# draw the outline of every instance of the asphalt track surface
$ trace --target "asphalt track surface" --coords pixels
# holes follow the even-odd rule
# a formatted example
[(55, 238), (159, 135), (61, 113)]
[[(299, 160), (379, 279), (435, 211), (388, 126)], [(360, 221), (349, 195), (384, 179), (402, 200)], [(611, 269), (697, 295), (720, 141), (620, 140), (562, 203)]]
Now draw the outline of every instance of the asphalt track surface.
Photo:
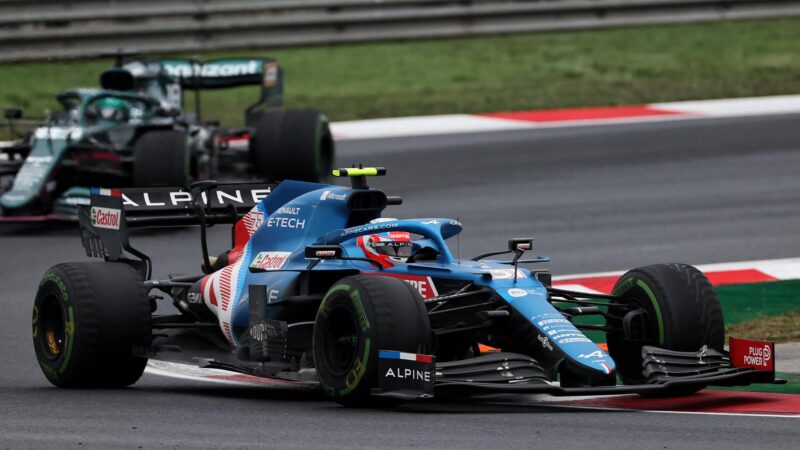
[[(800, 115), (503, 132), (471, 135), (346, 142), (339, 145), (339, 164), (361, 163), (388, 166), (389, 176), (371, 183), (407, 201), (389, 213), (401, 217), (459, 217), (466, 226), (459, 243), (462, 257), (504, 247), (506, 238), (535, 235), (538, 253), (555, 257), (550, 267), (561, 274), (622, 269), (655, 262), (678, 261), (699, 263), (791, 257), (800, 255)], [(550, 406), (531, 397), (464, 403), (418, 403), (391, 410), (346, 410), (326, 400), (317, 391), (204, 384), (146, 374), (133, 388), (116, 391), (59, 390), (49, 386), (36, 364), (30, 334), (31, 305), (40, 275), (57, 262), (85, 259), (74, 227), (14, 226), (0, 228), (0, 448), (199, 448), (307, 447), (314, 448), (754, 448), (796, 448), (800, 435), (797, 419), (576, 410)], [(200, 263), (197, 230), (137, 231), (132, 241), (155, 259), (155, 275), (195, 272)], [(222, 250), (227, 240), (227, 229), (212, 232), (212, 250)]]

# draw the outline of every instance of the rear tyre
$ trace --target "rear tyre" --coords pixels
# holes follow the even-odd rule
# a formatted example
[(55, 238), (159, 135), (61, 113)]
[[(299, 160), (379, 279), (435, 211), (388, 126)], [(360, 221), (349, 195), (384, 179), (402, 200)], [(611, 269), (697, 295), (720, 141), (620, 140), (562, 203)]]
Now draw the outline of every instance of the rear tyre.
[[(641, 384), (646, 381), (642, 372), (642, 346), (649, 345), (676, 351), (697, 351), (704, 345), (722, 351), (724, 343), (724, 320), (720, 304), (713, 287), (703, 273), (691, 266), (684, 264), (658, 264), (638, 268), (625, 273), (617, 282), (611, 293), (646, 311), (643, 340), (629, 341), (621, 333), (607, 333), (609, 353), (616, 363), (618, 375), (625, 384)], [(667, 395), (684, 395), (693, 393), (703, 388), (670, 390)], [(613, 327), (621, 329), (621, 323), (612, 323)]]
[(393, 278), (378, 276), (354, 276), (342, 279), (331, 287), (321, 303), (315, 322), (313, 337), (313, 353), (316, 370), (323, 389), (332, 399), (346, 406), (374, 406), (387, 404), (385, 399), (370, 396), (371, 390), (378, 387), (378, 355), (380, 349), (423, 354), (431, 350), (431, 331), (427, 310), (419, 293), (407, 283)]
[(134, 356), (134, 348), (148, 345), (151, 332), (149, 299), (140, 275), (131, 267), (123, 263), (68, 263), (54, 266), (46, 272), (40, 283), (33, 310), (33, 342), (38, 362), (46, 378), (53, 384), (60, 387), (79, 388), (122, 387), (135, 383), (143, 372), (148, 359)]
[(334, 145), (327, 118), (317, 110), (278, 110), (263, 113), (253, 117), (253, 133), (250, 144), (253, 168), (257, 177), (273, 181), (279, 181), (288, 179), (315, 182), (323, 181), (328, 178), (332, 167), (334, 155)]
[(191, 154), (186, 133), (180, 130), (159, 130), (146, 132), (134, 143), (133, 184), (138, 187), (163, 186), (188, 186), (191, 181)]

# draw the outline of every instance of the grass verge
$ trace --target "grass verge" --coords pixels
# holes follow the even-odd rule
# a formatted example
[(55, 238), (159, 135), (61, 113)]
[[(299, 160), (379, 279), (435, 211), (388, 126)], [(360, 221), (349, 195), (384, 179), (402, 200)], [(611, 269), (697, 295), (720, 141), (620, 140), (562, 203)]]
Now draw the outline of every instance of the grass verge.
[[(797, 93), (800, 87), (800, 18), (773, 20), (734, 21), (586, 31), (559, 32), (410, 42), (219, 52), (202, 54), (204, 58), (243, 55), (276, 55), (286, 72), (286, 106), (296, 108), (317, 107), (334, 120), (413, 115), (572, 107)], [(107, 61), (74, 61), (0, 65), (0, 106), (21, 106), (32, 115), (41, 115), (46, 108), (54, 108), (54, 93), (67, 88), (97, 85), (98, 74), (111, 63)], [(256, 88), (210, 92), (203, 98), (207, 118), (218, 118), (228, 125), (241, 124), (243, 108), (256, 98)]]
[[(722, 306), (726, 325), (726, 335), (733, 335), (740, 338), (767, 340), (778, 342), (800, 341), (800, 279), (763, 283), (727, 285), (715, 287)], [(603, 325), (603, 319), (596, 316), (577, 317), (576, 323)], [(596, 342), (605, 342), (605, 334), (601, 332), (591, 331), (586, 335)]]
[(755, 384), (748, 386), (722, 387), (709, 387), (707, 389), (728, 391), (747, 392), (775, 393), (788, 394), (800, 394), (800, 374), (776, 372), (776, 378), (779, 379), (787, 380), (787, 384)]

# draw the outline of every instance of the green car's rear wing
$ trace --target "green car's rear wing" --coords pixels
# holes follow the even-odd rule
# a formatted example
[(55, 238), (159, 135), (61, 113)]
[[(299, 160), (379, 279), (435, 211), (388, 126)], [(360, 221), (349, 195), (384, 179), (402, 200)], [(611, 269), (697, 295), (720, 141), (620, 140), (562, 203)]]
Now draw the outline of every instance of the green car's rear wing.
[(219, 59), (207, 61), (202, 61), (186, 59), (168, 59), (160, 61), (163, 72), (167, 75), (179, 81), (182, 88), (192, 90), (217, 89), (229, 88), (252, 85), (258, 85), (262, 87), (261, 100), (275, 106), (279, 105), (282, 101), (283, 81), (282, 72), (274, 58), (239, 58), (237, 59)]

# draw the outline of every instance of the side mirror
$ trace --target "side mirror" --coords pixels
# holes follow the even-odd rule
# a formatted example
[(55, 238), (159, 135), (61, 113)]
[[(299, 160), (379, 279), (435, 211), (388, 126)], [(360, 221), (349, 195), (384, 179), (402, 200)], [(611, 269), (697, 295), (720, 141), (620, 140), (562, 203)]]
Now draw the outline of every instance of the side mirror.
[(508, 244), (509, 251), (531, 251), (533, 248), (534, 238), (518, 238), (516, 239), (509, 239)]
[(21, 109), (17, 108), (13, 108), (9, 107), (4, 109), (4, 118), (8, 120), (17, 120), (22, 118), (23, 116), (23, 112)]

